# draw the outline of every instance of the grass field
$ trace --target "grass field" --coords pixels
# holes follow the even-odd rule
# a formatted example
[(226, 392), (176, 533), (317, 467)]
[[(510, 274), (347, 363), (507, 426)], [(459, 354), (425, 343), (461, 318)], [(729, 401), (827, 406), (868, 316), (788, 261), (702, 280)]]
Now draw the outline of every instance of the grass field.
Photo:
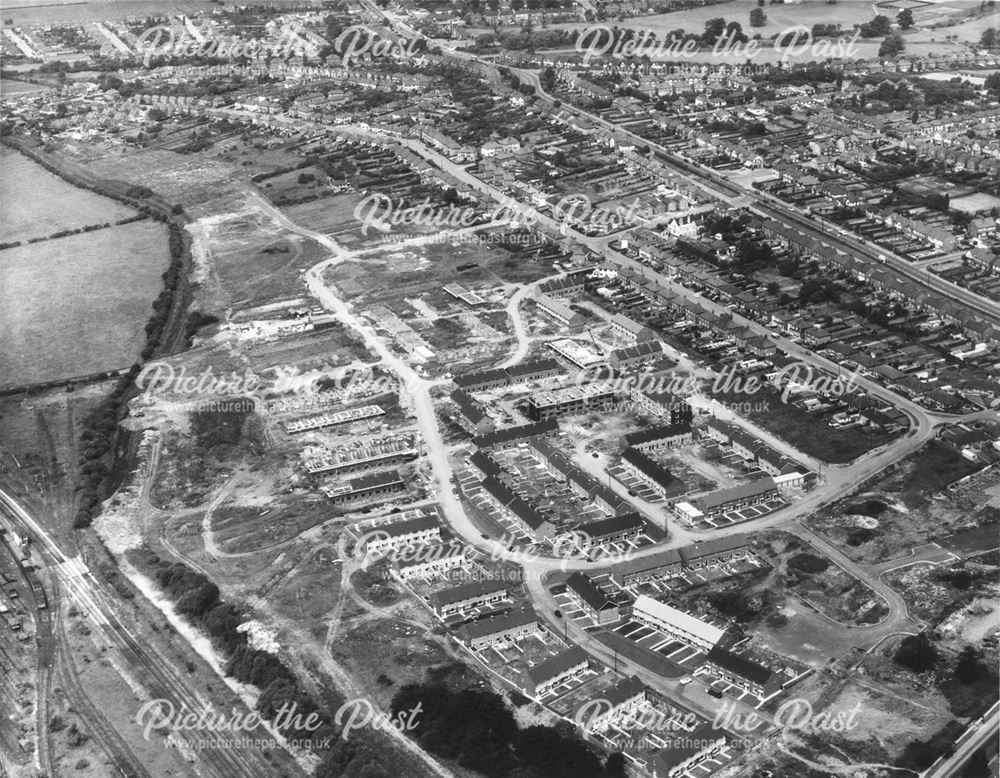
[[(749, 27), (749, 12), (757, 6), (757, 0), (731, 0), (725, 2), (655, 15), (605, 22), (609, 26), (655, 32), (660, 40), (679, 28), (689, 33), (702, 33), (708, 20), (721, 17), (728, 22), (738, 22), (748, 36), (760, 35), (763, 41), (799, 25), (811, 29), (815, 24), (838, 25), (849, 33), (854, 26), (871, 20), (878, 12), (894, 20), (898, 10), (881, 8), (876, 11), (873, 4), (856, 0), (844, 0), (831, 4), (825, 0), (804, 0), (773, 5), (765, 4), (766, 23), (760, 27)], [(964, 51), (962, 47), (944, 39), (944, 32), (950, 34), (958, 28), (949, 28), (940, 33), (915, 29), (904, 36), (907, 44), (906, 54), (943, 54)], [(964, 18), (978, 11), (979, 3), (968, 0), (958, 0), (948, 3), (929, 4), (913, 10), (916, 25), (938, 22), (947, 18)], [(786, 61), (794, 63), (820, 62), (832, 57), (845, 56), (815, 40), (812, 45), (799, 52), (793, 51)], [(707, 49), (685, 58), (693, 62), (718, 61), (741, 64), (747, 60), (746, 52), (714, 52)], [(881, 38), (859, 41), (848, 56), (857, 59), (868, 59), (876, 57)], [(775, 62), (782, 58), (782, 53), (765, 47), (752, 58), (756, 63)], [(985, 19), (972, 22), (964, 37), (978, 40), (982, 28), (990, 26)], [(581, 23), (550, 25), (555, 28), (582, 29), (589, 25)]]
[(128, 366), (135, 361), (146, 337), (143, 328), (151, 313), (151, 305), (163, 284), (160, 277), (167, 267), (166, 228), (153, 222), (135, 223), (6, 250), (0, 253), (0, 382), (14, 385), (80, 375)]
[[(32, 160), (16, 151), (3, 147), (0, 151), (0, 161), (4, 174), (0, 179), (0, 242), (26, 241), (31, 238), (46, 237), (58, 231), (105, 223), (112, 223), (134, 215), (135, 211), (115, 201), (71, 185), (44, 169)], [(5, 260), (0, 253), (0, 264)]]

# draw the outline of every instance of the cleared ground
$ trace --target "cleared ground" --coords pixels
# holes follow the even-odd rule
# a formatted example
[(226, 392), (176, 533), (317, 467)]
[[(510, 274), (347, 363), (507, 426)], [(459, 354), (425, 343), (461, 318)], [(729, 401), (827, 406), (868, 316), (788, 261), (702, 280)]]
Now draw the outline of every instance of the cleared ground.
[(162, 283), (161, 275), (167, 268), (167, 228), (152, 222), (136, 222), (131, 224), (10, 249), (0, 253), (1, 272), (0, 295), (0, 382), (15, 385), (81, 375), (129, 366), (135, 360), (145, 340), (144, 327)]

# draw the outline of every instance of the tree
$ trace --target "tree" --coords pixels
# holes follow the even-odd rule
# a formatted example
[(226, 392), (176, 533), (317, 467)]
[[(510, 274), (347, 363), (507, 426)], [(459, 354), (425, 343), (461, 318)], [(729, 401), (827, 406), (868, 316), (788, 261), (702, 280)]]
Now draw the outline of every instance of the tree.
[(761, 27), (766, 24), (767, 18), (765, 13), (762, 8), (756, 7), (751, 10), (749, 20), (751, 27)]
[(988, 28), (981, 33), (980, 46), (985, 49), (991, 49), (1000, 47), (1000, 34), (996, 28)]
[(872, 21), (862, 24), (859, 28), (861, 36), (867, 38), (879, 37), (887, 35), (891, 32), (892, 25), (890, 19), (883, 15), (877, 15)]
[(960, 683), (968, 685), (972, 684), (987, 676), (987, 667), (981, 662), (979, 653), (974, 646), (965, 646), (959, 655), (954, 672), (954, 676)]
[(907, 30), (913, 27), (914, 23), (914, 20), (912, 12), (908, 7), (899, 13), (896, 18), (897, 23), (902, 30)]
[(907, 636), (900, 643), (893, 658), (896, 663), (916, 673), (923, 673), (931, 670), (935, 667), (938, 657), (938, 652), (925, 633), (921, 633), (915, 636)]
[(905, 45), (901, 36), (897, 34), (887, 35), (881, 44), (878, 52), (878, 56), (891, 58), (903, 51)]

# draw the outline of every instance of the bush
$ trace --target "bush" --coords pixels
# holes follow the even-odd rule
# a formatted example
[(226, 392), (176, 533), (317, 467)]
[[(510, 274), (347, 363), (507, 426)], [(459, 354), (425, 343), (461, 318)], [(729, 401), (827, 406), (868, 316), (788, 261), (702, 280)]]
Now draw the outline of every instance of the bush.
[(933, 670), (938, 660), (938, 652), (925, 633), (920, 633), (919, 635), (906, 637), (902, 640), (897, 648), (893, 658), (896, 663), (916, 673), (921, 674)]
[(823, 572), (828, 568), (830, 564), (829, 560), (807, 552), (803, 552), (791, 557), (788, 561), (788, 567), (799, 572), (807, 574), (815, 574)]

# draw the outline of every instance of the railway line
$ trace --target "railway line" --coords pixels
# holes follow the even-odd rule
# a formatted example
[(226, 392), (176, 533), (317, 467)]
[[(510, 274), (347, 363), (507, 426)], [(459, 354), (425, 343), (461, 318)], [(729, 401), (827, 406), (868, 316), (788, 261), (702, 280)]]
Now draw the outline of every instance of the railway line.
[[(93, 576), (79, 561), (68, 559), (31, 516), (6, 491), (0, 490), (0, 509), (34, 541), (37, 552), (45, 558), (68, 597), (81, 607), (128, 665), (135, 678), (148, 692), (151, 698), (168, 700), (178, 712), (185, 708), (194, 711), (203, 709), (205, 704), (201, 697), (175, 673), (172, 667), (154, 651), (140, 643), (118, 618)], [(198, 751), (199, 765), (206, 773), (221, 778), (242, 778), (246, 776), (268, 776), (275, 768), (259, 751), (233, 746), (220, 745)], [(117, 753), (118, 764), (123, 775), (145, 778), (145, 772), (124, 754)], [(110, 738), (110, 751), (120, 750), (122, 741), (113, 730), (105, 730), (99, 722), (97, 727), (101, 735)], [(57, 629), (55, 642), (61, 644), (66, 635)]]

